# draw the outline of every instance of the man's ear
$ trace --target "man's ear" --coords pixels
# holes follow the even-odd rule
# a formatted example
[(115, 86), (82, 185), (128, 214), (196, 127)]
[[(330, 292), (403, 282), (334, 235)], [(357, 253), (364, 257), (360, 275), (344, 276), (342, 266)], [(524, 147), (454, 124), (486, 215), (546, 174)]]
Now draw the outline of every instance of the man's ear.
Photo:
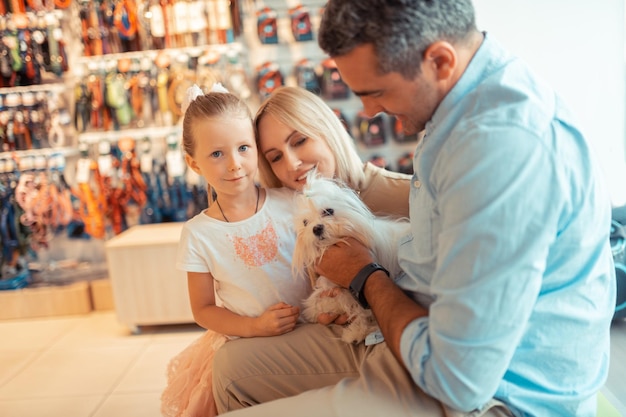
[(202, 175), (196, 162), (189, 154), (185, 153), (184, 156), (186, 164), (196, 173), (200, 175)]
[(444, 81), (450, 79), (453, 75), (458, 64), (458, 57), (457, 52), (453, 45), (446, 41), (437, 41), (429, 46), (424, 53), (423, 58), (426, 64), (429, 65), (434, 74), (437, 81)]

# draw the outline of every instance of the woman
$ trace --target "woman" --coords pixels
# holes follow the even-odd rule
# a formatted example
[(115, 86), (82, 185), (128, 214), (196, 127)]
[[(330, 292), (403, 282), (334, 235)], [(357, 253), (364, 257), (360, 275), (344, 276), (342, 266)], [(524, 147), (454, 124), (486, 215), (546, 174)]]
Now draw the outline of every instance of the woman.
[(399, 217), (409, 217), (408, 200), (411, 176), (388, 171), (369, 163), (363, 163), (357, 153), (352, 139), (335, 114), (321, 98), (303, 88), (286, 86), (278, 89), (261, 105), (255, 117), (255, 132), (259, 155), (259, 172), (262, 185), (267, 188), (284, 187), (300, 190), (304, 186), (306, 174), (315, 167), (323, 176), (336, 178), (344, 182), (360, 194), (362, 200), (375, 214)]

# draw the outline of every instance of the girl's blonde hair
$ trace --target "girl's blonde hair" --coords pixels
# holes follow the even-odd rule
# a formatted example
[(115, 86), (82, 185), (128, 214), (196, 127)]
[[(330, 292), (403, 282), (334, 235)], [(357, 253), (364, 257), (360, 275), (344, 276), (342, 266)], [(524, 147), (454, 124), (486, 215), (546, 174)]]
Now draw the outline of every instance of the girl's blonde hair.
[[(268, 114), (285, 125), (308, 137), (323, 140), (327, 143), (335, 159), (336, 167), (335, 177), (349, 185), (352, 189), (359, 190), (364, 180), (363, 164), (356, 150), (353, 140), (339, 119), (326, 103), (319, 97), (305, 89), (298, 87), (285, 86), (277, 89), (262, 103), (256, 114), (254, 121), (255, 135), (257, 146), (260, 150), (258, 125), (263, 117)], [(267, 159), (259, 151), (259, 175), (261, 184), (270, 189), (284, 186), (273, 172)]]
[[(194, 127), (197, 121), (202, 119), (226, 116), (241, 118), (243, 122), (247, 122), (252, 123), (252, 116), (248, 106), (245, 102), (233, 94), (229, 93), (213, 92), (209, 92), (208, 94), (197, 96), (189, 105), (185, 112), (182, 125), (183, 129), (182, 134), (182, 148), (185, 153), (192, 157), (194, 156), (195, 146), (196, 142), (194, 136), (195, 131)], [(207, 183), (208, 201), (209, 207), (215, 199), (215, 195), (211, 185)], [(210, 140), (211, 136), (210, 131), (206, 135), (199, 139)]]
[[(235, 95), (230, 93), (226, 93), (210, 92), (211, 93), (199, 96), (192, 101), (185, 112), (183, 120), (182, 145), (183, 151), (193, 157), (195, 149), (194, 126), (199, 119), (213, 118), (226, 115), (241, 118), (252, 123), (252, 115), (246, 103)], [(205, 137), (210, 140), (210, 133)]]

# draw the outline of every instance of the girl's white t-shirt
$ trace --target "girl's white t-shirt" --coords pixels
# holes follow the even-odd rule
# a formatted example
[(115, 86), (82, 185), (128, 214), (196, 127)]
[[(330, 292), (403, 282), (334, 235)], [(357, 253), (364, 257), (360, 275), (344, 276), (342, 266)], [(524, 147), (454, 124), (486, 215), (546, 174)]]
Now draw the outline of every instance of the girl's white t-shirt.
[(294, 192), (286, 188), (279, 189), (266, 189), (266, 198), (263, 205), (256, 214), (249, 218), (238, 222), (226, 222), (214, 219), (203, 213), (197, 215), (185, 223), (181, 234), (176, 265), (178, 269), (190, 272), (210, 272), (215, 280), (216, 304), (224, 307), (237, 314), (253, 317), (258, 317), (270, 306), (280, 302), (302, 307), (302, 302), (311, 292), (307, 277), (296, 277), (292, 275), (291, 261), (296, 237), (293, 224)]

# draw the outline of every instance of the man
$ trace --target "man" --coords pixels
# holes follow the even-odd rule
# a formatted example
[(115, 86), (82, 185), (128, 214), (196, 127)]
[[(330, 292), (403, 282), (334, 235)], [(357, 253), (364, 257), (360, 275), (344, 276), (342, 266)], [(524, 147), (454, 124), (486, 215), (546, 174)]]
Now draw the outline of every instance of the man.
[[(411, 235), (401, 242), (399, 256), (404, 275), (390, 278), (374, 265), (368, 252), (354, 240), (325, 252), (317, 271), (356, 293), (361, 303), (370, 305), (385, 337), (385, 344), (350, 349), (353, 358), (342, 381), (323, 380), (324, 360), (350, 363), (338, 346), (319, 348), (321, 332), (304, 327), (264, 345), (261, 350), (248, 353), (261, 356), (226, 372), (219, 370), (216, 397), (224, 404), (235, 402), (240, 406), (295, 394), (288, 382), (304, 380), (303, 368), (310, 366), (308, 385), (297, 383), (298, 389), (335, 384), (247, 410), (242, 415), (285, 415), (318, 406), (318, 415), (403, 415), (540, 416), (595, 416), (596, 396), (608, 373), (610, 323), (615, 299), (615, 279), (609, 241), (610, 201), (598, 168), (575, 121), (554, 92), (519, 60), (506, 52), (492, 37), (477, 30), (470, 0), (330, 0), (326, 7), (319, 34), (320, 46), (334, 59), (344, 80), (361, 99), (369, 116), (383, 111), (399, 118), (408, 133), (426, 130), (416, 149), (410, 204)], [(308, 357), (280, 346), (279, 339), (312, 349)], [(244, 356), (241, 349), (238, 354), (220, 356), (225, 363)], [(251, 385), (264, 379), (267, 383), (255, 390)], [(283, 378), (273, 369), (283, 367)]]

